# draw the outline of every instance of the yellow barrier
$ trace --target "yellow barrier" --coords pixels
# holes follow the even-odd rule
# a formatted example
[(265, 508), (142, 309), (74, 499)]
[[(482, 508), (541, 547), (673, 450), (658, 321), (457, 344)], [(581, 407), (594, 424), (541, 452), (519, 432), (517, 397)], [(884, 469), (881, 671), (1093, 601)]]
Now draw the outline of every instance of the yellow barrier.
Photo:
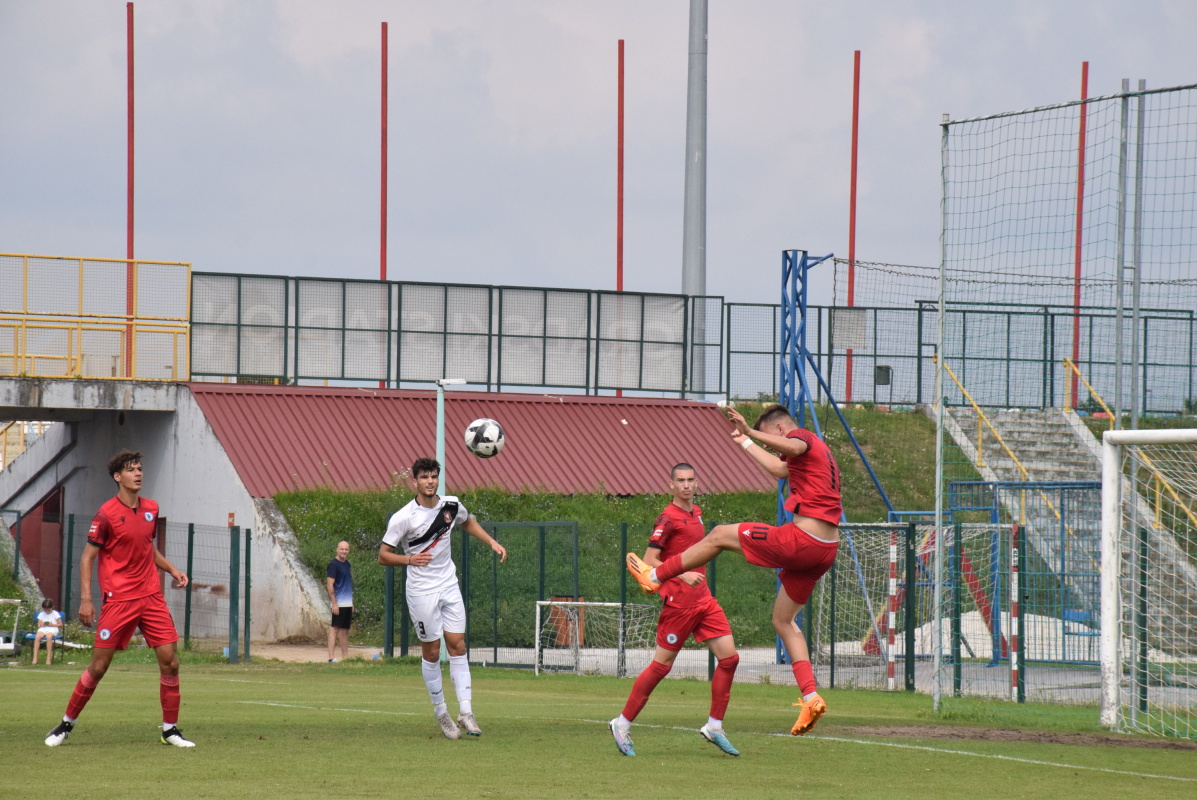
[[(1172, 499), (1185, 513), (1193, 524), (1197, 527), (1197, 516), (1180, 497), (1175, 489), (1147, 455), (1140, 452), (1139, 457), (1152, 475), (1152, 486), (1148, 489), (1153, 498), (1153, 509), (1155, 513), (1155, 528), (1162, 528), (1160, 520), (1163, 493), (1167, 493)], [(1114, 429), (1116, 418), (1102, 398), (1083, 376), (1078, 367), (1067, 357), (1063, 359), (1064, 367), (1070, 370), (1082, 381), (1092, 397), (1109, 416), (1109, 429)], [(1065, 381), (1065, 412), (1072, 410), (1070, 381)]]
[(0, 253), (0, 283), (21, 289), (0, 295), (0, 375), (12, 376), (175, 381), (189, 379), (191, 269), (188, 263), (79, 258)]
[[(978, 432), (977, 453), (978, 465), (983, 464), (982, 456), (981, 421), (987, 426), (997, 442), (1020, 471), (1023, 481), (1028, 481), (1029, 472), (1005, 442), (952, 370), (945, 362), (942, 367), (955, 383), (974, 410), (978, 418)], [(1062, 516), (1045, 492), (1038, 490), (1039, 496), (1057, 521), (1062, 521)], [(1026, 489), (1021, 489), (1019, 493), (1020, 498), (1019, 521), (1021, 525), (1026, 526)], [(1075, 540), (1076, 534), (1068, 524), (1064, 523), (1065, 534)], [(1088, 560), (1100, 571), (1100, 565), (1091, 553)], [(933, 355), (932, 359), (937, 362), (937, 355)]]
[[(1097, 402), (1107, 415), (1109, 429), (1115, 429), (1115, 417), (1102, 398), (1083, 376), (1079, 369), (1070, 358), (1065, 357), (1062, 362), (1066, 369), (1072, 372), (1084, 385), (1089, 392), (1091, 397)], [(1072, 382), (1066, 379), (1064, 383), (1065, 389), (1064, 412), (1072, 411), (1076, 405), (1075, 398), (1071, 397), (1071, 390)]]
[(0, 426), (0, 470), (7, 468), (11, 461), (24, 452), (30, 433), (40, 436), (51, 423), (42, 421), (14, 421)]

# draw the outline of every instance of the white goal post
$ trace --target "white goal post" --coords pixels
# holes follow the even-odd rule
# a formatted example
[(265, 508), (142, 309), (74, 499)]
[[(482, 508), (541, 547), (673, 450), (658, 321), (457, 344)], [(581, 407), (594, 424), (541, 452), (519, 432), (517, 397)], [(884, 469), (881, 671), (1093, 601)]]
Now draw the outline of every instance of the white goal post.
[(623, 677), (644, 668), (651, 658), (655, 645), (657, 607), (648, 605), (562, 600), (555, 599), (536, 602), (534, 672), (568, 672)]
[(1102, 447), (1101, 635), (1101, 723), (1109, 728), (1197, 738), (1197, 429), (1106, 431)]

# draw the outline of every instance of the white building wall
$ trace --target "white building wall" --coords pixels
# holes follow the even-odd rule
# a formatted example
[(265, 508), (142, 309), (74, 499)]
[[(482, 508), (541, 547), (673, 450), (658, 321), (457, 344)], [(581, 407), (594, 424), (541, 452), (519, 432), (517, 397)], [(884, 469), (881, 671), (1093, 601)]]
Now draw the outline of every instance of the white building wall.
[[(271, 500), (256, 501), (250, 496), (187, 385), (158, 386), (150, 407), (163, 410), (92, 410), (89, 419), (57, 424), (43, 449), (28, 451), (12, 463), (16, 471), (0, 474), (0, 493), (7, 497), (56, 454), (65, 450), (59, 461), (11, 501), (14, 506), (26, 512), (61, 482), (64, 487), (64, 513), (74, 516), (70, 614), (78, 611), (78, 565), (90, 523), (98, 507), (113, 496), (115, 486), (105, 469), (107, 459), (123, 448), (142, 452), (145, 471), (143, 495), (156, 500), (169, 524), (165, 556), (181, 569), (187, 569), (186, 523), (196, 523), (195, 552), (203, 555), (202, 580), (193, 579), (192, 606), (192, 637), (224, 638), (228, 636), (229, 513), (241, 528), (251, 528), (251, 639), (270, 642), (289, 637), (322, 637), (327, 633), (328, 597), (299, 556), (294, 534)], [(185, 592), (168, 588), (165, 594), (181, 629), (183, 622)], [(99, 604), (98, 585), (93, 578), (93, 602)], [(69, 446), (72, 429), (76, 443)], [(163, 396), (167, 387), (175, 396)]]

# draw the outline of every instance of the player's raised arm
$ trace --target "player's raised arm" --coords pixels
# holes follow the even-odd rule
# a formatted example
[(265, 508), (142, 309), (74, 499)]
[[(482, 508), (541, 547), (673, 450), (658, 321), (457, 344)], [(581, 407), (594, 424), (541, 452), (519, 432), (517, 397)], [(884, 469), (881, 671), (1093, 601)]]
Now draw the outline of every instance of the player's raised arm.
[[(800, 439), (788, 438), (777, 433), (758, 430), (750, 428), (741, 414), (734, 409), (729, 408), (725, 410), (734, 427), (732, 434), (733, 439), (742, 446), (743, 437), (747, 437), (756, 443), (767, 447), (775, 453), (781, 456), (793, 457), (802, 455), (807, 449), (807, 444)], [(787, 469), (783, 462), (781, 474), (775, 475), (780, 478), (787, 477)], [(753, 448), (745, 448), (751, 453)], [(754, 453), (754, 458), (760, 460)], [(775, 474), (771, 469), (771, 474)]]
[(506, 561), (507, 554), (506, 549), (491, 536), (485, 530), (477, 521), (476, 517), (470, 515), (462, 527), (467, 534), (487, 544), (493, 551), (499, 555), (501, 563)]
[(789, 473), (787, 464), (775, 455), (761, 447), (756, 445), (751, 438), (734, 430), (732, 436), (734, 442), (743, 447), (754, 460), (771, 476), (778, 479), (784, 479), (788, 477)]

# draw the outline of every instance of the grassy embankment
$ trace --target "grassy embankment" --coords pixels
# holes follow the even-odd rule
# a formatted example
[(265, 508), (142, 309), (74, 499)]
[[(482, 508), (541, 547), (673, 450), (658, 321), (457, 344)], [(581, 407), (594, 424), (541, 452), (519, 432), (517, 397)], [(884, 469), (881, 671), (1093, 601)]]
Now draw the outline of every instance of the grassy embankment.
[[(355, 584), (355, 639), (367, 644), (381, 641), (384, 571), (374, 559), (388, 516), (411, 499), (411, 489), (402, 484), (383, 491), (345, 493), (321, 490), (281, 494), (275, 498), (298, 536), (303, 557), (320, 582), (338, 540), (350, 542)], [(630, 549), (642, 551), (647, 530), (669, 499), (664, 493), (619, 497), (594, 494), (573, 496), (540, 494), (514, 495), (494, 490), (461, 492), (463, 503), (482, 521), (577, 521), (587, 551), (604, 553), (603, 558), (581, 559), (582, 585), (618, 582), (619, 561), (619, 523), (628, 523)], [(921, 413), (852, 408), (845, 415), (896, 509), (930, 509), (934, 498), (934, 424)], [(737, 587), (737, 592), (718, 592), (737, 634), (746, 644), (771, 643), (773, 634), (760, 610), (770, 604), (774, 590), (770, 576), (735, 559), (719, 559), (719, 585)], [(820, 411), (820, 423), (840, 465), (847, 517), (852, 522), (884, 522), (887, 509), (835, 416), (826, 408)], [(748, 520), (773, 521), (776, 516), (776, 497), (773, 493), (706, 494), (698, 498), (708, 524)], [(745, 404), (741, 407), (750, 422), (754, 421), (760, 406)]]

